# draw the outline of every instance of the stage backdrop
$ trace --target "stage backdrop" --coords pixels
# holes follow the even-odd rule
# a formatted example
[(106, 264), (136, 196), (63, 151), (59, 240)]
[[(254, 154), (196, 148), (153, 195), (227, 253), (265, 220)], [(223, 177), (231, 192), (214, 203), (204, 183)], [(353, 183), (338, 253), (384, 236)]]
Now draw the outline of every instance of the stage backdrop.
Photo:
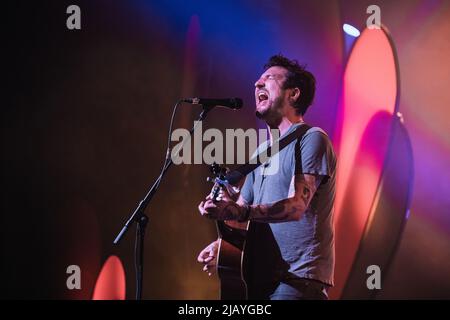
[[(163, 161), (172, 106), (181, 97), (194, 96), (217, 97), (243, 97), (246, 106), (240, 111), (213, 110), (203, 128), (239, 128), (264, 127), (254, 116), (254, 84), (269, 56), (280, 53), (306, 64), (317, 77), (317, 97), (306, 117), (307, 121), (324, 129), (334, 138), (346, 53), (342, 23), (349, 23), (362, 29), (368, 16), (366, 11), (369, 1), (226, 1), (59, 1), (52, 4), (16, 2), (16, 8), (8, 13), (8, 66), (6, 94), (2, 107), (2, 276), (2, 298), (91, 299), (102, 265), (110, 255), (117, 255), (125, 266), (126, 298), (134, 298), (133, 228), (117, 247), (111, 244), (124, 222), (159, 173)], [(379, 1), (382, 23), (389, 28), (398, 51), (401, 85), (400, 107), (412, 142), (414, 157), (414, 192), (410, 217), (391, 269), (384, 276), (380, 298), (449, 298), (450, 281), (446, 274), (450, 268), (450, 204), (448, 194), (450, 175), (447, 168), (450, 162), (449, 103), (450, 10), (448, 1), (387, 1)], [(197, 205), (211, 188), (205, 180), (209, 169), (204, 165), (182, 165), (171, 168), (148, 210), (150, 219), (145, 244), (144, 299), (218, 299), (218, 282), (203, 273), (196, 261), (197, 253), (216, 237), (214, 224), (198, 216)], [(186, 105), (181, 108), (174, 126), (189, 128), (199, 112), (197, 107)], [(82, 30), (68, 30), (66, 8), (77, 3), (82, 13)], [(68, 265), (79, 265), (82, 273), (81, 290), (67, 290)]]

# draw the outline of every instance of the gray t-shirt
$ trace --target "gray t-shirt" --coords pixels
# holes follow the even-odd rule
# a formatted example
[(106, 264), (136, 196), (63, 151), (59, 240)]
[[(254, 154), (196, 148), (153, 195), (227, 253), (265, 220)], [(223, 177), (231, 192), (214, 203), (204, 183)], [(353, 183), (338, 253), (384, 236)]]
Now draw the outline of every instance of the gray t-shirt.
[[(336, 159), (330, 139), (323, 130), (317, 127), (313, 127), (308, 130), (300, 141), (295, 140), (268, 161), (267, 165), (262, 165), (248, 175), (242, 188), (241, 195), (248, 204), (266, 204), (288, 198), (290, 192), (292, 177), (297, 173), (311, 174), (320, 176), (321, 182), (307, 209), (298, 221), (275, 223), (269, 223), (272, 235), (266, 239), (272, 239), (272, 245), (262, 239), (257, 240), (260, 252), (267, 252), (269, 247), (277, 247), (278, 254), (286, 266), (283, 277), (304, 278), (317, 280), (331, 286), (333, 285), (334, 256), (333, 205), (335, 194), (335, 183)], [(294, 130), (299, 124), (293, 124), (283, 136), (285, 136)], [(268, 145), (264, 143), (257, 150), (263, 150)], [(267, 251), (263, 248), (267, 245)]]

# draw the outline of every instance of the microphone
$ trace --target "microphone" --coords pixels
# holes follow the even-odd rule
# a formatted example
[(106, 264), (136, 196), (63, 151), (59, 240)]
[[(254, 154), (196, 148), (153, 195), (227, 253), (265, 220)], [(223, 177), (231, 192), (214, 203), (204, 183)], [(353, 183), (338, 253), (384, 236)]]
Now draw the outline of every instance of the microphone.
[(181, 100), (184, 102), (198, 105), (209, 106), (220, 106), (236, 110), (242, 108), (243, 103), (242, 99), (238, 98), (213, 99), (203, 98), (189, 98)]

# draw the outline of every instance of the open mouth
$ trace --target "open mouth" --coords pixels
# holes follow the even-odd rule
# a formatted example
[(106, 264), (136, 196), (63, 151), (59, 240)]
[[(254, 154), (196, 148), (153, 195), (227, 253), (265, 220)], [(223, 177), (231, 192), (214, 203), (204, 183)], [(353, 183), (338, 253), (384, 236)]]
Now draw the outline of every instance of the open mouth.
[(264, 91), (259, 91), (257, 94), (258, 103), (262, 102), (263, 101), (268, 100), (268, 94)]

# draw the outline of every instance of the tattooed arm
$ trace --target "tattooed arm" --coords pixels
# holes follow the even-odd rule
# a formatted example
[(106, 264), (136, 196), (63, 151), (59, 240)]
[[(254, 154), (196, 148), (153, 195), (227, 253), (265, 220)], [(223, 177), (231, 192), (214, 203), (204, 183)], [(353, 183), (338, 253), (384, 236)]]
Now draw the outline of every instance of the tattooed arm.
[(199, 204), (198, 208), (201, 215), (212, 219), (223, 220), (240, 220), (242, 216), (247, 216), (248, 211), (250, 207), (241, 195), (236, 202), (232, 200), (226, 192), (222, 196), (220, 201), (212, 201), (211, 197), (209, 196), (203, 201)]
[(250, 220), (260, 222), (282, 222), (298, 220), (307, 208), (320, 183), (321, 177), (308, 174), (298, 174), (292, 178), (292, 194), (289, 194), (288, 198), (273, 203), (262, 205), (248, 205), (241, 195), (236, 203), (225, 195), (223, 200), (218, 202), (214, 202), (210, 199), (200, 203), (199, 210), (201, 214), (213, 219), (224, 220), (241, 220), (239, 221)]
[(254, 205), (250, 206), (249, 219), (253, 221), (262, 222), (282, 222), (299, 220), (302, 214), (306, 211), (315, 192), (320, 183), (322, 177), (308, 174), (298, 174), (293, 177), (291, 182), (294, 186), (292, 194), (290, 194), (288, 198), (268, 204), (262, 205)]

